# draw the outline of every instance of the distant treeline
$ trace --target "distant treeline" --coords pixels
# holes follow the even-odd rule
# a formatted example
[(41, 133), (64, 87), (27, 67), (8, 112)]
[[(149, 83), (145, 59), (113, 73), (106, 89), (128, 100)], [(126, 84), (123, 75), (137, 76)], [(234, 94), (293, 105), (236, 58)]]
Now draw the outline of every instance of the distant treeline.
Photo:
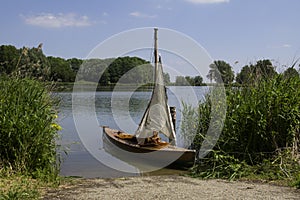
[[(67, 82), (81, 81), (96, 82), (103, 86), (113, 85), (117, 83), (124, 84), (151, 84), (153, 81), (153, 67), (150, 62), (138, 57), (124, 57), (101, 59), (85, 59), (85, 60), (76, 58), (66, 59), (58, 57), (49, 56), (45, 56), (42, 50), (42, 43), (36, 48), (29, 48), (25, 47), (18, 49), (11, 45), (4, 45), (0, 46), (0, 74), (3, 75), (25, 77), (33, 77), (44, 81)], [(191, 85), (202, 84), (202, 78), (196, 78), (195, 82), (193, 77), (188, 77), (188, 81)], [(175, 85), (187, 85), (186, 81), (181, 80), (183, 77), (179, 77)], [(170, 84), (170, 77), (168, 73), (164, 73), (164, 79), (166, 84)]]
[(34, 77), (46, 81), (69, 82), (74, 82), (76, 78), (80, 81), (98, 82), (104, 85), (116, 84), (120, 79), (125, 83), (147, 83), (152, 77), (152, 68), (148, 61), (135, 57), (129, 57), (101, 59), (87, 59), (85, 60), (76, 58), (66, 59), (58, 57), (48, 56), (43, 55), (42, 45), (36, 48), (35, 47), (31, 48), (24, 47), (20, 49), (10, 45), (2, 45), (0, 48), (0, 74), (13, 75), (24, 77)]
[[(22, 77), (34, 77), (41, 80), (60, 82), (66, 82), (83, 81), (96, 82), (104, 86), (111, 86), (117, 83), (124, 84), (145, 84), (150, 85), (153, 81), (153, 68), (149, 61), (136, 57), (124, 57), (101, 59), (80, 59), (76, 58), (66, 59), (58, 57), (48, 56), (43, 55), (42, 44), (37, 47), (29, 48), (25, 47), (18, 49), (11, 45), (4, 45), (0, 46), (0, 74), (21, 76)], [(250, 84), (258, 79), (266, 79), (272, 77), (277, 74), (276, 68), (269, 59), (258, 61), (254, 64), (245, 65), (242, 69), (236, 76), (230, 64), (222, 60), (218, 60), (209, 65), (209, 71), (206, 77), (212, 82), (222, 82), (226, 84)], [(186, 85), (199, 86), (204, 85), (202, 76), (177, 76), (174, 83), (170, 83), (170, 75), (165, 72), (164, 77), (166, 85)], [(298, 60), (282, 73), (286, 77), (299, 76), (299, 72), (295, 69)]]

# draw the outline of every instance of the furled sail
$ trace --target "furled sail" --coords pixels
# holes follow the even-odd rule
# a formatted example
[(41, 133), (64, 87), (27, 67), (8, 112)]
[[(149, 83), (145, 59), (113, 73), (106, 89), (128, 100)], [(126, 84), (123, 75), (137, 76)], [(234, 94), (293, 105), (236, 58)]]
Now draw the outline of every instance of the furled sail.
[(139, 142), (139, 143), (143, 143), (146, 138), (153, 135), (153, 132), (156, 131), (163, 134), (169, 138), (169, 142), (175, 145), (176, 143), (176, 139), (175, 130), (173, 126), (172, 120), (171, 118), (170, 109), (167, 103), (168, 100), (166, 92), (166, 88), (164, 82), (162, 65), (159, 58), (157, 48), (158, 50), (157, 43), (157, 29), (155, 29), (154, 39), (155, 41), (155, 48), (154, 52), (155, 62), (155, 82), (154, 87), (150, 101), (141, 121), (139, 126), (135, 134)]

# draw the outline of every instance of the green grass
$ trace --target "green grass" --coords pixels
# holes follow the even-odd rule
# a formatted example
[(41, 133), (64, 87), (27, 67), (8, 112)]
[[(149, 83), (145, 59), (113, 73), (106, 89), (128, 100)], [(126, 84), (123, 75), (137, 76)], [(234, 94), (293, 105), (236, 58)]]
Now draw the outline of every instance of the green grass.
[(57, 113), (55, 109), (56, 102), (42, 83), (31, 79), (5, 78), (0, 81), (0, 158), (2, 166), (11, 168), (14, 171), (26, 173), (33, 175), (38, 175), (42, 173), (49, 173), (55, 176), (57, 172), (57, 157), (55, 140), (57, 136), (57, 131), (60, 127), (56, 122)]
[(49, 190), (56, 189), (62, 185), (76, 185), (79, 179), (72, 177), (57, 177), (56, 181), (49, 182), (39, 178), (35, 178), (19, 173), (13, 172), (9, 170), (5, 170), (1, 169), (0, 172), (0, 200), (23, 200), (41, 199)]
[(0, 77), (0, 199), (37, 199), (41, 194), (41, 186), (46, 184), (55, 185), (59, 184), (59, 161), (60, 157), (57, 153), (57, 147), (55, 141), (58, 136), (57, 132), (60, 128), (56, 121), (57, 115), (56, 109), (59, 102), (50, 95), (48, 86), (41, 82), (36, 80), (25, 78)]
[[(205, 178), (226, 178), (231, 180), (239, 178), (260, 179), (271, 181), (284, 182), (288, 185), (293, 185), (299, 188), (299, 180), (300, 162), (299, 158), (300, 140), (300, 77), (284, 78), (281, 74), (272, 78), (265, 80), (259, 80), (251, 85), (236, 87), (226, 87), (226, 93), (227, 111), (223, 129), (220, 137), (217, 143), (206, 157), (198, 160), (196, 165), (190, 173), (194, 176)], [(210, 115), (212, 111), (212, 105), (210, 100), (213, 96), (209, 94), (204, 102), (200, 102), (198, 111), (193, 111), (190, 107), (186, 106), (183, 112), (183, 127), (195, 127), (195, 136), (192, 146), (196, 149), (200, 149), (202, 143), (206, 138), (206, 133), (210, 125)], [(192, 137), (189, 135), (190, 129), (182, 129), (183, 137)], [(214, 112), (218, 113), (218, 108)], [(219, 122), (214, 122), (217, 126)]]
[(20, 199), (24, 200), (28, 199), (39, 199), (41, 195), (41, 183), (31, 178), (13, 175), (13, 176), (2, 178), (0, 178), (0, 200)]

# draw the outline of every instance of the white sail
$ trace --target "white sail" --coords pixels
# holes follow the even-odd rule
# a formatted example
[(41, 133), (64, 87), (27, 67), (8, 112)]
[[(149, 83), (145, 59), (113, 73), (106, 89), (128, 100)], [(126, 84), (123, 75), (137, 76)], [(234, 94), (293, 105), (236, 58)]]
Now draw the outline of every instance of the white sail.
[(143, 143), (144, 139), (150, 136), (152, 136), (154, 131), (161, 133), (168, 137), (171, 143), (175, 145), (176, 143), (176, 139), (175, 130), (173, 126), (172, 120), (171, 118), (170, 109), (167, 103), (168, 100), (166, 92), (166, 88), (164, 82), (162, 65), (159, 61), (157, 47), (157, 29), (155, 29), (155, 52), (154, 50), (155, 58), (155, 83), (151, 98), (147, 108), (142, 119), (138, 128), (135, 134), (139, 141), (139, 143)]

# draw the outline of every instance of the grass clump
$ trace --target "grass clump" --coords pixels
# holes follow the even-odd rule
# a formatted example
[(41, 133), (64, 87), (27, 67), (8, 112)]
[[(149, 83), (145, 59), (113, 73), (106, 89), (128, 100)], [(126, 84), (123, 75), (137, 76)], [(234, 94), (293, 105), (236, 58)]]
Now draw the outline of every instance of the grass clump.
[(297, 176), (295, 178), (294, 183), (293, 181), (292, 186), (297, 187), (295, 188), (300, 189), (300, 171)]
[[(34, 199), (37, 195), (38, 191), (36, 188), (41, 184), (27, 184), (33, 180), (52, 183), (59, 181), (58, 175), (59, 173), (59, 164), (55, 141), (58, 135), (57, 131), (61, 128), (56, 122), (57, 115), (56, 108), (58, 101), (52, 98), (48, 88), (42, 82), (27, 78), (0, 77), (0, 173), (0, 184), (7, 186), (1, 188), (0, 195), (0, 199)], [(9, 177), (15, 177), (19, 181), (14, 181)]]
[[(299, 159), (300, 141), (300, 77), (295, 77), (287, 78), (282, 75), (278, 75), (271, 78), (259, 80), (250, 85), (238, 87), (226, 87), (226, 95), (227, 111), (221, 136), (214, 147), (206, 157), (198, 160), (198, 162), (192, 170), (192, 175), (207, 178), (227, 178), (231, 179), (245, 177), (260, 178), (268, 180), (284, 180), (289, 184), (293, 184), (299, 188), (300, 157)], [(196, 135), (193, 141), (193, 147), (199, 150), (206, 137), (206, 133), (210, 124), (210, 113), (215, 112), (210, 101), (209, 94), (205, 101), (200, 103), (198, 111), (191, 113), (198, 118), (194, 123), (196, 124)], [(191, 112), (187, 106), (183, 112), (184, 118), (188, 119)], [(182, 130), (184, 135), (185, 130)]]
[(25, 200), (28, 199), (39, 199), (41, 196), (40, 182), (29, 177), (21, 176), (23, 175), (18, 175), (10, 174), (10, 176), (7, 176), (0, 178), (0, 200), (19, 199)]

